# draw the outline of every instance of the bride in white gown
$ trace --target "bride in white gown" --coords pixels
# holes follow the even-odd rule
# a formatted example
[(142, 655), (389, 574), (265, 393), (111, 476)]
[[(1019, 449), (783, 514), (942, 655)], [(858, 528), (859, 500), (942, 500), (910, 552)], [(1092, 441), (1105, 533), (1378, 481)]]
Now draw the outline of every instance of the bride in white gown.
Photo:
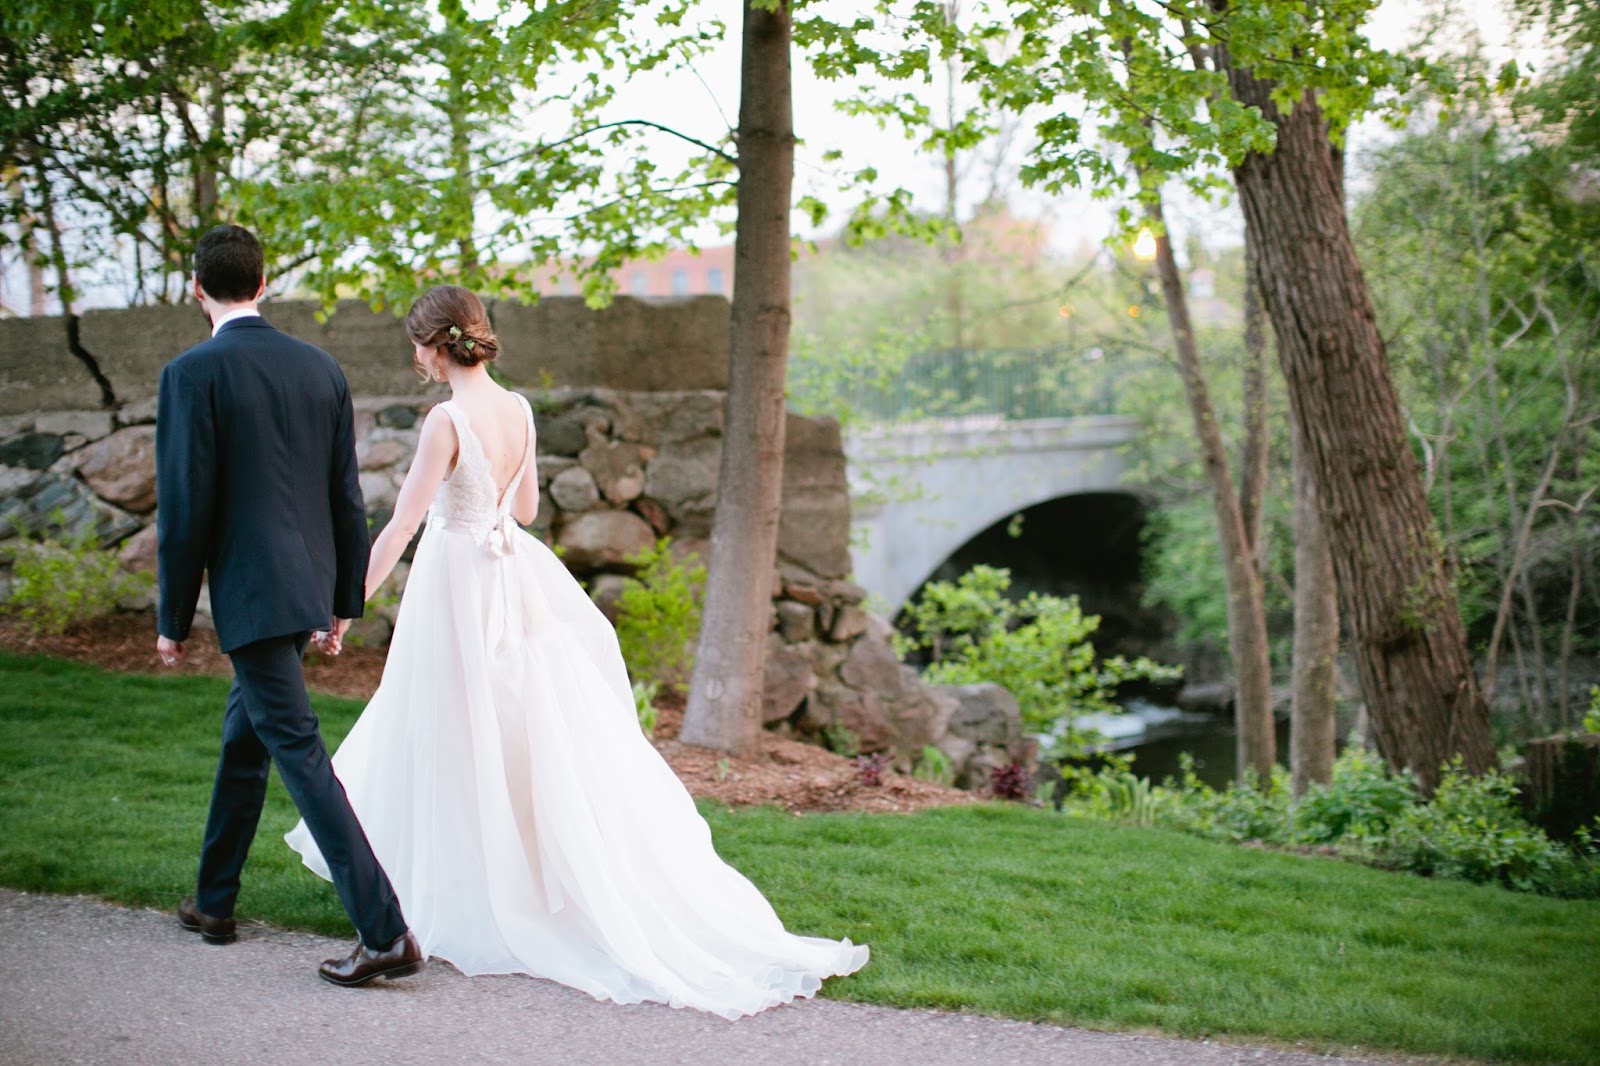
[[(421, 296), (406, 319), (419, 370), (451, 384), (453, 398), (429, 412), (391, 521), (374, 542), (365, 593), (375, 594), (426, 515), (379, 689), (333, 758), (334, 768), (426, 954), (447, 960), (466, 974), (521, 973), (547, 978), (620, 1003), (655, 1001), (736, 1018), (818, 991), (824, 978), (857, 971), (869, 958), (865, 945), (789, 934), (759, 889), (720, 859), (690, 795), (642, 733), (613, 629), (551, 551), (516, 524), (532, 521), (538, 506), (533, 417), (525, 399), (496, 385), (485, 369), (498, 347), (478, 298), (463, 288), (442, 285)], [(302, 822), (285, 839), (325, 879), (328, 869)], [(338, 633), (323, 638), (326, 650), (338, 651)]]

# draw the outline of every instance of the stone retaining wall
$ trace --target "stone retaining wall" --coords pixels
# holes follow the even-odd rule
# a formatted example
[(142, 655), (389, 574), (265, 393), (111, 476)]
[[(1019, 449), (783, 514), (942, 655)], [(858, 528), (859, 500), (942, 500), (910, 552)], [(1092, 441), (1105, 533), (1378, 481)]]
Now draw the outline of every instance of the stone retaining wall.
[[(678, 552), (706, 555), (721, 460), (728, 304), (716, 297), (671, 301), (622, 300), (605, 312), (588, 311), (579, 300), (549, 299), (532, 308), (496, 304), (493, 311), (504, 351), (498, 369), (529, 398), (536, 412), (541, 506), (532, 533), (563, 549), (563, 560), (603, 606), (613, 603), (627, 572), (625, 557), (668, 536)], [(777, 573), (750, 578), (771, 583), (773, 604), (764, 711), (767, 725), (811, 737), (842, 725), (859, 737), (863, 751), (894, 750), (908, 758), (930, 744), (947, 751), (959, 773), (980, 784), (988, 767), (1024, 754), (1014, 703), (931, 689), (895, 658), (888, 643), (889, 626), (863, 609), (864, 591), (849, 580), (850, 498), (838, 426), (834, 421), (789, 415)], [(59, 319), (0, 321), (0, 542), (18, 535), (91, 534), (137, 571), (155, 568), (154, 385), (164, 361), (205, 334), (193, 309), (143, 308), (83, 315), (83, 337), (118, 393), (118, 410), (91, 409), (99, 392), (70, 355), (46, 345)], [(447, 391), (419, 383), (409, 369), (410, 348), (397, 319), (348, 305), (321, 326), (309, 305), (279, 305), (266, 311), (273, 323), (330, 351), (344, 366), (355, 393), (361, 486), (375, 529), (386, 521), (415, 447), (422, 417)], [(364, 640), (386, 643), (397, 608), (374, 609), (358, 630)], [(0, 600), (10, 582), (0, 565)]]
[[(729, 304), (719, 296), (641, 299), (621, 296), (605, 310), (591, 310), (577, 297), (547, 297), (532, 307), (511, 301), (491, 301), (487, 308), (504, 347), (497, 367), (507, 382), (531, 388), (596, 386), (630, 392), (727, 388)], [(324, 348), (341, 361), (354, 394), (372, 396), (426, 396), (430, 391), (411, 373), (411, 348), (400, 317), (390, 311), (374, 312), (360, 301), (341, 301), (326, 321), (318, 322), (319, 305), (306, 301), (276, 301), (262, 304), (263, 314), (280, 329)], [(207, 337), (207, 323), (196, 306), (152, 306), (87, 312), (79, 317), (79, 341), (109, 379), (121, 409), (153, 400), (160, 369), (170, 358)], [(100, 389), (69, 347), (65, 322), (58, 317), (0, 318), (0, 416), (99, 407)]]

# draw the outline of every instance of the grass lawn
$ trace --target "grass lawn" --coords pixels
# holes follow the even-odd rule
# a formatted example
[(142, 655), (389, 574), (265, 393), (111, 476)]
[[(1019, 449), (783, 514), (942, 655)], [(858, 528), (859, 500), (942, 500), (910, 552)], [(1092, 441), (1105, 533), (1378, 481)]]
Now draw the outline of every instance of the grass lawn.
[[(837, 815), (797, 817), (773, 810), (707, 810), (721, 853), (763, 887), (792, 930), (871, 943), (874, 959), (859, 975), (827, 984), (830, 996), (889, 1005), (956, 1009), (1064, 1024), (1299, 1043), (1320, 1049), (1364, 1048), (1487, 1059), (1600, 1062), (1600, 903), (1563, 901), (1383, 872), (1341, 862), (1239, 849), (1162, 831), (1117, 828), (1028, 808), (992, 805), (899, 816)], [(225, 683), (214, 678), (118, 676), (72, 663), (0, 655), (0, 883), (27, 890), (86, 893), (165, 909), (190, 890), (215, 758)], [(279, 839), (296, 817), (275, 778), (240, 902), (240, 916), (340, 935), (351, 932), (330, 886), (310, 874)], [(315, 699), (328, 738), (336, 743), (360, 709), (351, 700)]]

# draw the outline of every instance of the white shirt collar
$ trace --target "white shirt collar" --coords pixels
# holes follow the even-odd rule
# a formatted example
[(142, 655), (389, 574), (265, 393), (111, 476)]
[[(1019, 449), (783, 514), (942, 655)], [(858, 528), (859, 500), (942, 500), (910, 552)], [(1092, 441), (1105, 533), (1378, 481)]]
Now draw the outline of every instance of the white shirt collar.
[(252, 307), (239, 307), (223, 315), (213, 323), (213, 338), (226, 323), (249, 317), (260, 317), (259, 311)]

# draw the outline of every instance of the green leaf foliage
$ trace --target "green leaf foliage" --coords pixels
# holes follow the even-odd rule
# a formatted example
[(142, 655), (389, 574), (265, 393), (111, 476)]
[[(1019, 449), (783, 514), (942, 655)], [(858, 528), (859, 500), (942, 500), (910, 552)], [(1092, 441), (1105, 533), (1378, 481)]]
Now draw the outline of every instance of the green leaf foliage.
[(116, 552), (99, 548), (99, 538), (91, 531), (57, 540), (21, 540), (3, 549), (10, 557), (12, 576), (10, 599), (4, 606), (26, 629), (36, 634), (60, 634), (73, 626), (114, 612), (121, 603), (148, 591), (154, 584), (154, 576), (147, 573), (131, 573), (124, 569)]
[(692, 671), (695, 645), (699, 632), (706, 571), (692, 552), (680, 560), (673, 556), (669, 538), (663, 538), (653, 547), (629, 557), (627, 562), (636, 568), (619, 597), (617, 631), (623, 657), (636, 682), (685, 688)]
[(1019, 602), (1007, 597), (1011, 575), (1004, 569), (978, 565), (954, 582), (929, 582), (905, 612), (910, 635), (896, 634), (900, 654), (919, 650), (931, 659), (923, 674), (930, 683), (956, 685), (991, 682), (1004, 686), (1017, 698), (1025, 729), (1049, 733), (1062, 751), (1074, 751), (1093, 738), (1074, 728), (1074, 719), (1082, 714), (1116, 709), (1111, 697), (1123, 681), (1171, 679), (1179, 670), (1146, 659), (1098, 658), (1091, 638), (1101, 619), (1083, 613), (1076, 598), (1031, 593)]

